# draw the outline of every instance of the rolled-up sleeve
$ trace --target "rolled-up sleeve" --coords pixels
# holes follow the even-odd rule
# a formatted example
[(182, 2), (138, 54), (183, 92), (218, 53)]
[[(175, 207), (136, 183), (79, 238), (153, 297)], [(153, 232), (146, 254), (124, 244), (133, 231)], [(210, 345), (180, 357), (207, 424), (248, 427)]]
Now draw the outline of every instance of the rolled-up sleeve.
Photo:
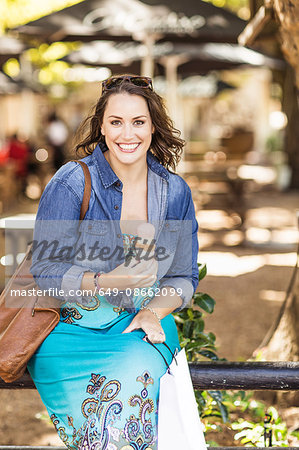
[(70, 291), (75, 292), (80, 290), (83, 275), (89, 268), (74, 264), (72, 254), (74, 251), (78, 238), (78, 229), (81, 205), (82, 200), (72, 187), (62, 180), (53, 178), (45, 189), (41, 198), (36, 219), (32, 248), (32, 259), (31, 272), (39, 288), (46, 292), (51, 296), (58, 298), (64, 301), (78, 301), (78, 296), (70, 295)]
[(168, 286), (174, 288), (182, 300), (182, 305), (173, 312), (179, 311), (189, 304), (198, 285), (199, 279), (199, 274), (197, 261), (199, 248), (198, 241), (198, 225), (195, 214), (194, 204), (192, 198), (190, 187), (187, 187), (187, 197), (186, 197), (184, 213), (180, 224), (181, 232), (178, 241), (172, 264), (166, 275), (160, 280), (160, 288)]

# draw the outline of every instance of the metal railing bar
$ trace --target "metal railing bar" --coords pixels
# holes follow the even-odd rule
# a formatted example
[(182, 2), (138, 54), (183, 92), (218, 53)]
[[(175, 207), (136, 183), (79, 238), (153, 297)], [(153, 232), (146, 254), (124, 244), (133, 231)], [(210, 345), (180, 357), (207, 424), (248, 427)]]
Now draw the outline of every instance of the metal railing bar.
[[(11, 445), (13, 446), (0, 446), (0, 450), (66, 450), (66, 447), (48, 446), (15, 446)], [(244, 450), (245, 447), (208, 447), (209, 450)], [(281, 447), (258, 447), (259, 450), (281, 450)], [(283, 449), (292, 450), (298, 450), (298, 447), (283, 447)]]
[[(201, 362), (189, 364), (192, 381), (194, 388), (202, 390), (273, 390), (292, 391), (299, 390), (299, 362), (238, 362), (216, 361), (214, 362)], [(25, 373), (22, 378), (12, 383), (6, 383), (0, 378), (0, 389), (34, 389), (35, 387), (29, 373)]]

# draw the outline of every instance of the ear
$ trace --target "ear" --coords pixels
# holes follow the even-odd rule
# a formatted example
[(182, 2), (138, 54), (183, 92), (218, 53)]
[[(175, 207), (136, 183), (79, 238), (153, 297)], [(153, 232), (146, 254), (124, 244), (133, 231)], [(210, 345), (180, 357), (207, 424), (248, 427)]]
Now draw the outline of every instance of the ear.
[(153, 126), (152, 126), (152, 133), (153, 135), (155, 131), (155, 127)]

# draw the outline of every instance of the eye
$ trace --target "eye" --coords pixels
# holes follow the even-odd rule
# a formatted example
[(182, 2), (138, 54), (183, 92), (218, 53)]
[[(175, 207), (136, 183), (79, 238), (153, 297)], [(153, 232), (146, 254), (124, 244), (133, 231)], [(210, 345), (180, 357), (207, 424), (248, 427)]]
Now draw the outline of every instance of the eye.
[(145, 122), (142, 120), (136, 120), (134, 123), (139, 126), (144, 124)]
[(120, 120), (115, 120), (111, 121), (111, 124), (117, 126), (121, 123)]

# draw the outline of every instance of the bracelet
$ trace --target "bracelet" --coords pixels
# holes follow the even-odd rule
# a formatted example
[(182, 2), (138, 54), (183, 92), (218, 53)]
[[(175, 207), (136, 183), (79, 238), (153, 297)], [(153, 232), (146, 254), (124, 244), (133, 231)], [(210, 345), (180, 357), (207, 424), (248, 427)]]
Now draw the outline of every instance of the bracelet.
[(159, 322), (160, 323), (161, 323), (161, 319), (157, 312), (152, 308), (148, 306), (141, 306), (143, 307), (139, 310), (144, 310), (144, 309), (148, 310), (153, 314), (154, 314)]
[(98, 284), (98, 278), (105, 272), (95, 272), (94, 277), (94, 284), (95, 288), (99, 291), (100, 288)]

